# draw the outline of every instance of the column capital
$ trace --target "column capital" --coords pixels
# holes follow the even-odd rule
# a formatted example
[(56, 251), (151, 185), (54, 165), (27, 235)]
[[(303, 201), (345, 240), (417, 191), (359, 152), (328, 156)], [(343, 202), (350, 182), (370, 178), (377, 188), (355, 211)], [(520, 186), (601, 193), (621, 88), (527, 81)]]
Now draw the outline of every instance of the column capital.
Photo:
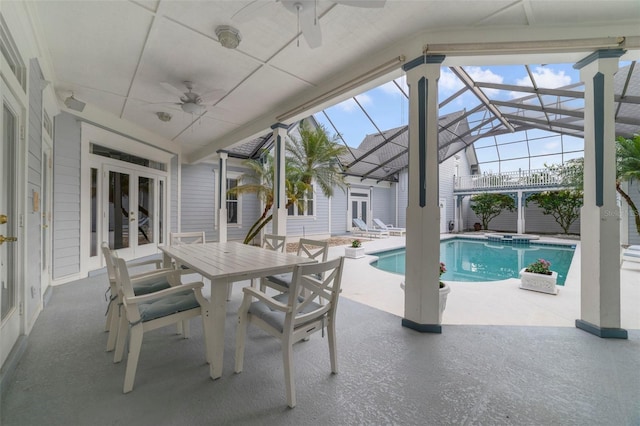
[(217, 152), (220, 159), (224, 159), (224, 160), (228, 159), (228, 152), (224, 151), (219, 151)]
[(422, 55), (406, 63), (402, 67), (405, 72), (406, 72), (418, 66), (425, 64), (441, 64), (444, 60), (446, 56), (444, 55)]
[(272, 125), (271, 124), (271, 128), (272, 130), (281, 129), (288, 129), (289, 126), (286, 124), (279, 122)]
[(595, 61), (600, 59), (617, 58), (621, 57), (627, 51), (623, 49), (602, 49), (594, 52), (584, 58), (573, 65), (573, 68), (578, 70)]

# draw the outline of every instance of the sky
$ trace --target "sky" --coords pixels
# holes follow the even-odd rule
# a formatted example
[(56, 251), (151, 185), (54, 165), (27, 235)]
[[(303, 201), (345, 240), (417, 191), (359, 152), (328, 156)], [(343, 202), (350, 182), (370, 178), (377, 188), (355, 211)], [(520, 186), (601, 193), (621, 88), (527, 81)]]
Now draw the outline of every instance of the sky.
[[(357, 147), (367, 135), (406, 125), (408, 121), (408, 100), (402, 92), (409, 93), (404, 76), (337, 104), (314, 116), (332, 133), (338, 133), (347, 146)], [(481, 139), (475, 145), (481, 172), (500, 173), (511, 171), (541, 169), (547, 164), (559, 164), (572, 158), (583, 157), (583, 139), (537, 130), (528, 131)], [(524, 86), (532, 86), (531, 80), (524, 65), (502, 66), (475, 66), (463, 67), (474, 81)], [(557, 88), (579, 82), (579, 71), (574, 69), (572, 64), (530, 64), (530, 69), (537, 86), (543, 88)], [(439, 81), (439, 102), (443, 101), (465, 86), (449, 68), (443, 67)], [(479, 104), (478, 100), (469, 90), (440, 109), (440, 115), (462, 110), (469, 110)], [(530, 95), (526, 93), (482, 88), (489, 98), (506, 101)], [(470, 127), (474, 126), (473, 121), (483, 117), (469, 116)], [(570, 107), (582, 107), (581, 102), (573, 101)], [(528, 102), (540, 105), (537, 98), (533, 97)]]

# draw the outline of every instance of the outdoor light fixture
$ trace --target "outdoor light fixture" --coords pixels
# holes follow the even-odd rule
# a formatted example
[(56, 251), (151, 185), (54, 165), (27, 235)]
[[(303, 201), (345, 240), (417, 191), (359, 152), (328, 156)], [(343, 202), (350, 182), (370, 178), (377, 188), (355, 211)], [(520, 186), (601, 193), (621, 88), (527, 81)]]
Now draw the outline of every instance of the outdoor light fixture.
[(82, 112), (84, 108), (87, 104), (74, 98), (73, 93), (70, 96), (65, 99), (64, 104), (70, 109), (77, 111)]
[(206, 108), (203, 106), (197, 103), (193, 102), (186, 102), (182, 104), (181, 103), (181, 107), (184, 112), (191, 114), (199, 115), (203, 113)]
[(241, 40), (240, 31), (230, 26), (224, 25), (220, 25), (215, 29), (215, 33), (218, 38), (218, 40), (223, 47), (230, 49), (235, 49), (239, 44)]
[(167, 122), (171, 120), (172, 118), (172, 114), (166, 112), (160, 111), (155, 113), (158, 116), (159, 120), (163, 122)]

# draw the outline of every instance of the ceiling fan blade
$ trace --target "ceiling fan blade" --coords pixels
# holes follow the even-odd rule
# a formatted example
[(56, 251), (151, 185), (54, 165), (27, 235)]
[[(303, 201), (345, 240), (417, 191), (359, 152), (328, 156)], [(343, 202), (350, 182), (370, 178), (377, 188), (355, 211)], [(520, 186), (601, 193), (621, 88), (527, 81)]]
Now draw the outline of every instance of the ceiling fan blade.
[(335, 3), (349, 6), (365, 8), (381, 8), (385, 6), (386, 0), (333, 0)]
[(316, 19), (314, 8), (305, 8), (299, 11), (300, 27), (309, 47), (312, 49), (319, 47), (322, 42), (322, 37), (319, 20)]
[(178, 89), (169, 83), (165, 82), (161, 82), (160, 84), (164, 89), (173, 94), (176, 96), (180, 97), (184, 96), (184, 91)]
[(267, 10), (263, 10), (266, 6), (273, 2), (267, 1), (254, 0), (241, 8), (231, 16), (231, 20), (239, 23), (243, 23), (248, 22), (255, 18), (264, 14)]

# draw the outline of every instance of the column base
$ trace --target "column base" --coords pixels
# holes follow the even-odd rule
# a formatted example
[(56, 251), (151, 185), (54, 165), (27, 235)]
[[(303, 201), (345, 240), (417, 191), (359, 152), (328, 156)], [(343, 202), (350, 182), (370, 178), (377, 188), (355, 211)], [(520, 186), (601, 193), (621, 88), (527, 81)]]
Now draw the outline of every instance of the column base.
[(404, 318), (402, 320), (402, 326), (409, 328), (422, 333), (433, 333), (442, 334), (442, 326), (439, 324), (420, 324)]
[(627, 330), (619, 328), (603, 328), (582, 320), (577, 319), (575, 322), (576, 327), (585, 331), (592, 334), (602, 338), (607, 338), (628, 339), (628, 335)]

